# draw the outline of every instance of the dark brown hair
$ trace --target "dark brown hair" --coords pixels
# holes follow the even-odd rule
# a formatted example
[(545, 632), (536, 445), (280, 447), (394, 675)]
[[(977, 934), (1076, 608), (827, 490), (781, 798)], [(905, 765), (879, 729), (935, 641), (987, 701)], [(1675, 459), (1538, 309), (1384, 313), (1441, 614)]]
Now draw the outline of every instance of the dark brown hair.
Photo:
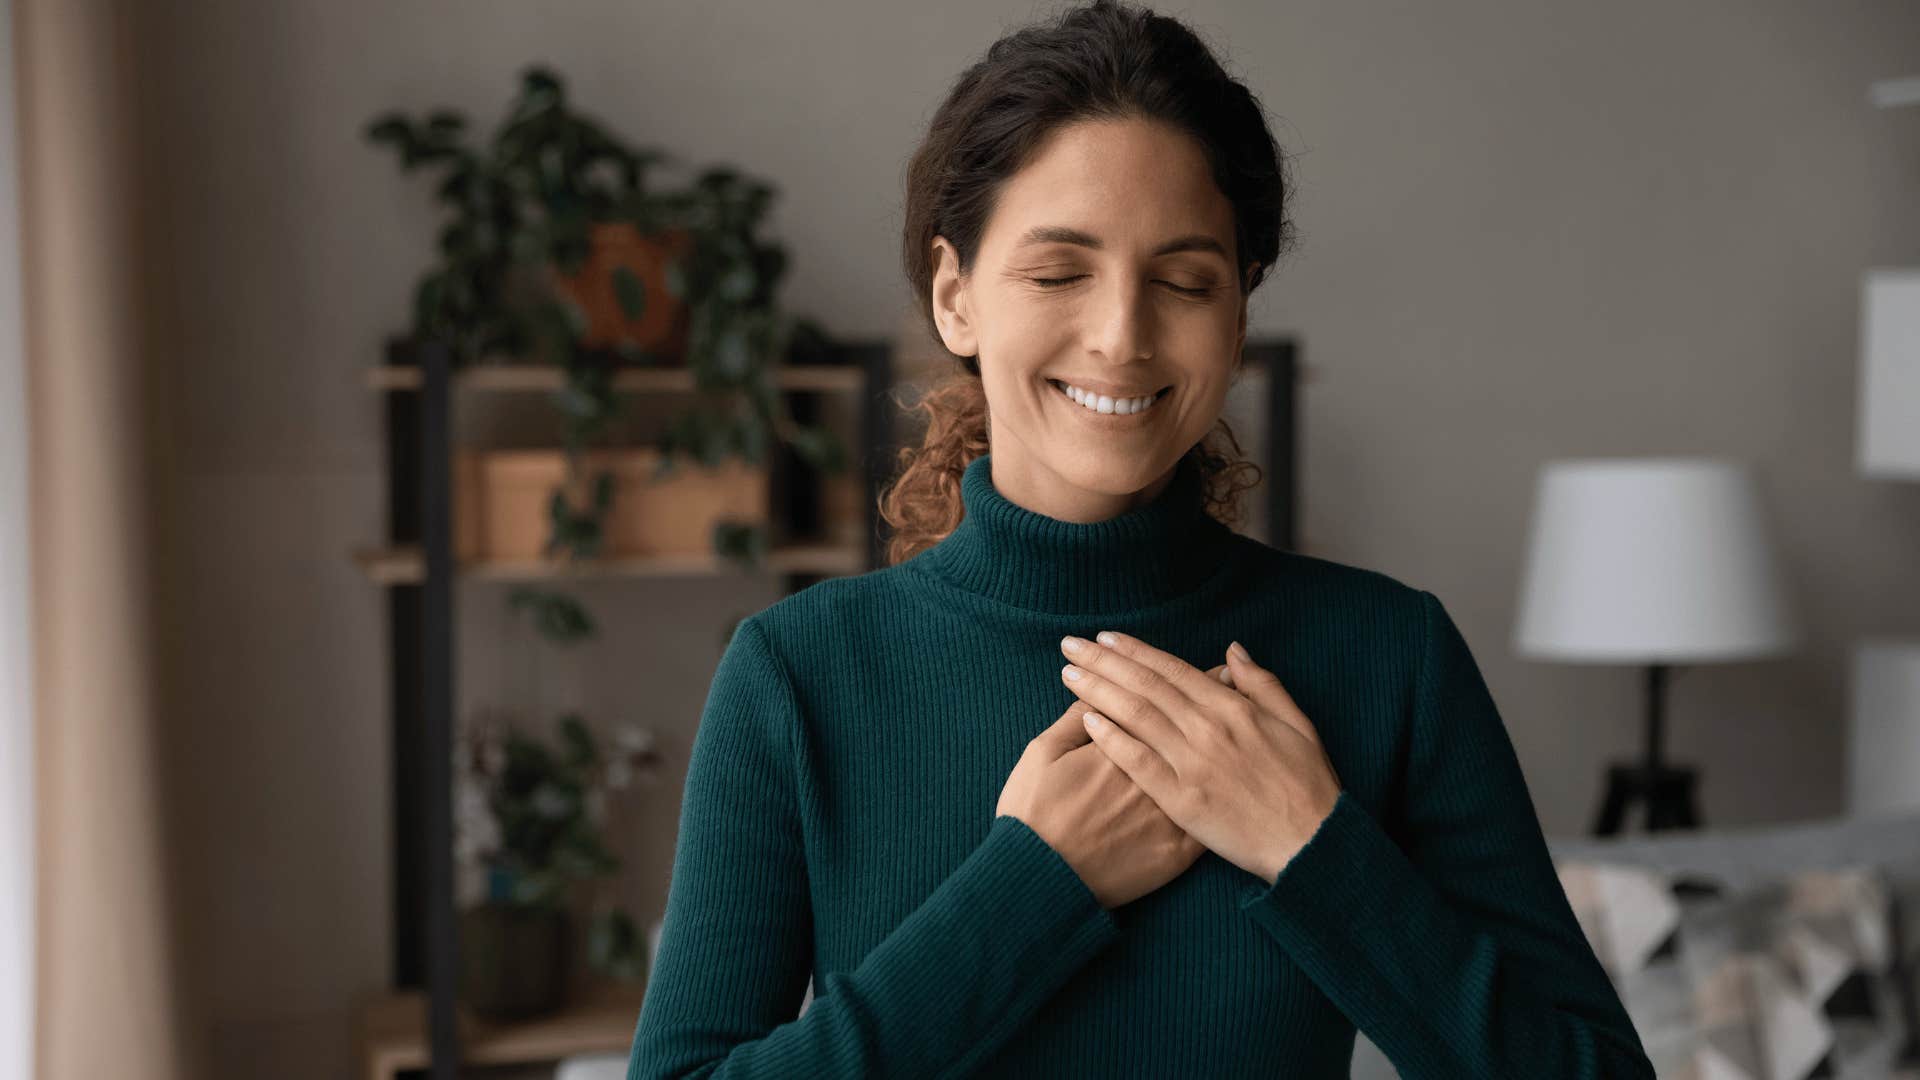
[[(1173, 18), (1114, 0), (1099, 0), (1067, 10), (1053, 22), (1022, 28), (995, 41), (981, 59), (958, 76), (907, 169), (903, 263), (922, 317), (936, 342), (941, 339), (932, 313), (933, 239), (942, 235), (955, 246), (961, 272), (970, 271), (1000, 188), (1056, 129), (1081, 120), (1139, 118), (1167, 123), (1196, 139), (1220, 189), (1234, 209), (1239, 287), (1249, 294), (1296, 238), (1285, 211), (1293, 189), (1259, 103), (1242, 83), (1229, 76), (1197, 34)], [(893, 529), (887, 562), (898, 563), (945, 537), (961, 519), (960, 480), (966, 465), (988, 450), (987, 405), (976, 356), (954, 357), (959, 368), (909, 408), (928, 414), (922, 445), (899, 450), (899, 470), (880, 500), (879, 512)], [(1242, 458), (1238, 441), (1222, 418), (1218, 424), (1228, 448), (1213, 447), (1211, 435), (1189, 451), (1203, 469), (1209, 513), (1230, 525), (1239, 523), (1239, 493), (1259, 483), (1261, 469)]]

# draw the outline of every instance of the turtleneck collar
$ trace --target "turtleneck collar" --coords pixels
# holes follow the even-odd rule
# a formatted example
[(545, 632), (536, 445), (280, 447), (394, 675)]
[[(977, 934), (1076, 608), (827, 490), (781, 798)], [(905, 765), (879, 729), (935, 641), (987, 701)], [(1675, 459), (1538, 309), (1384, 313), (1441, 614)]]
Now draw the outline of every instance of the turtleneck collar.
[(1191, 591), (1221, 568), (1221, 547), (1233, 531), (1206, 512), (1203, 476), (1190, 454), (1182, 456), (1169, 483), (1153, 501), (1099, 522), (1079, 523), (1054, 518), (1013, 503), (993, 485), (989, 453), (968, 463), (960, 484), (965, 516), (950, 534), (922, 553), (925, 567), (959, 587), (1016, 607), (1059, 614), (1117, 613), (1155, 604)]

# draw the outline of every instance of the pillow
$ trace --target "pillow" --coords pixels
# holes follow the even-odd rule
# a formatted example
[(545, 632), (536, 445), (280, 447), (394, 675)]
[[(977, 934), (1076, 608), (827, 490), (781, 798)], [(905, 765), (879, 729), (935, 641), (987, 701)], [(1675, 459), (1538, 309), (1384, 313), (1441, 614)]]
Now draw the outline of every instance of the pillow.
[(1677, 934), (1704, 1042), (1696, 1052), (1703, 1071), (1735, 1080), (1808, 1080), (1813, 1077), (1890, 1077), (1908, 1038), (1890, 936), (1893, 926), (1887, 888), (1876, 868), (1808, 870), (1713, 899), (1683, 912)]
[(1894, 952), (1892, 965), (1902, 998), (1902, 1015), (1909, 1033), (1907, 1047), (1896, 1060), (1899, 1080), (1920, 1080), (1920, 863), (1895, 862), (1881, 865), (1882, 875), (1889, 887), (1892, 912), (1890, 943)]
[(1561, 858), (1555, 862), (1564, 892), (1601, 966), (1606, 970), (1658, 1076), (1666, 1080), (1695, 1080), (1701, 1076), (1695, 1064), (1704, 1039), (1687, 970), (1678, 957), (1679, 930), (1684, 909), (1720, 892), (1719, 885), (1707, 880), (1629, 864)]
[(1887, 880), (1876, 867), (1864, 866), (1798, 872), (1735, 891), (1714, 880), (1624, 863), (1568, 859), (1555, 861), (1568, 899), (1601, 964), (1607, 970), (1660, 1078), (1696, 1080), (1811, 1080), (1818, 1077), (1920, 1077), (1909, 1056), (1908, 979)]

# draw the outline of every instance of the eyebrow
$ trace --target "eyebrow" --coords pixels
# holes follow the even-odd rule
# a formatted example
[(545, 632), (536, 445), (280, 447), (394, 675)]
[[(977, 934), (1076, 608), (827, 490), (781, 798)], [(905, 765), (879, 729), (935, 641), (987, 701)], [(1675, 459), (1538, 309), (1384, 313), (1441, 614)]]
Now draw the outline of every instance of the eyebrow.
[[(1099, 250), (1104, 246), (1097, 237), (1072, 227), (1043, 225), (1033, 227), (1022, 236), (1016, 247), (1047, 243), (1066, 243)], [(1155, 257), (1179, 252), (1192, 251), (1214, 252), (1224, 258), (1230, 258), (1223, 246), (1213, 237), (1203, 234), (1191, 234), (1166, 241), (1150, 253)]]

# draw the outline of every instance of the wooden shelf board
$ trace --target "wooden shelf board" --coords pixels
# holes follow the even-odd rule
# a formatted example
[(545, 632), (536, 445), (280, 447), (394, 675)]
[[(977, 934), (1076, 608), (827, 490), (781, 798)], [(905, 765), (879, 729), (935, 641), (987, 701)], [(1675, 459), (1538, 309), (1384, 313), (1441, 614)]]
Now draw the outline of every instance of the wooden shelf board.
[[(462, 1009), (457, 1012), (463, 1063), (476, 1066), (544, 1063), (576, 1054), (621, 1052), (629, 1049), (644, 994), (643, 986), (610, 982), (583, 990), (557, 1013), (518, 1022), (489, 1022), (476, 1019)], [(367, 1080), (387, 1080), (402, 1071), (429, 1067), (427, 1002), (424, 990), (387, 991), (364, 1002), (358, 1016), (361, 1057)]]
[[(650, 556), (619, 557), (572, 563), (549, 560), (470, 560), (457, 567), (460, 576), (485, 580), (511, 581), (603, 576), (680, 577), (742, 572), (742, 567), (709, 552)], [(854, 544), (824, 542), (778, 546), (770, 550), (763, 564), (766, 572), (850, 575), (865, 572), (866, 552)], [(416, 584), (424, 579), (424, 560), (417, 545), (360, 548), (352, 555), (372, 583), (383, 585)]]
[[(564, 371), (551, 365), (507, 364), (484, 364), (455, 371), (453, 381), (455, 388), (497, 392), (556, 391), (564, 385)], [(774, 384), (782, 389), (839, 392), (859, 391), (866, 383), (865, 370), (855, 365), (783, 366), (774, 369)], [(616, 370), (612, 382), (615, 390), (624, 392), (690, 392), (696, 389), (693, 371), (685, 368), (629, 368)], [(424, 381), (421, 369), (415, 366), (379, 365), (366, 370), (366, 383), (370, 389), (385, 391), (418, 391)]]

